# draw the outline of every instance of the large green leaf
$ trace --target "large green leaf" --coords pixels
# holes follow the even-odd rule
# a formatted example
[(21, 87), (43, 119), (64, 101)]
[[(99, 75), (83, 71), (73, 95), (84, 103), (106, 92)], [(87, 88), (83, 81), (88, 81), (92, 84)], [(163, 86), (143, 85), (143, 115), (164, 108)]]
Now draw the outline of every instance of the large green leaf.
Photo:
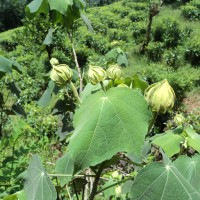
[(187, 156), (182, 156), (177, 159), (174, 163), (174, 164), (179, 171), (188, 181), (200, 194), (200, 155), (197, 154), (191, 158)]
[(157, 145), (162, 148), (168, 157), (170, 157), (180, 152), (181, 143), (185, 142), (184, 141), (184, 138), (178, 134), (176, 134), (174, 133), (178, 130), (174, 129), (176, 130), (168, 131), (164, 134), (156, 136), (154, 140), (151, 142), (156, 145)]
[(37, 14), (42, 13), (46, 14), (50, 11), (49, 10), (48, 0), (34, 0), (30, 2), (26, 7), (26, 13), (29, 18), (32, 18), (36, 16)]
[(195, 189), (184, 177), (177, 169), (172, 163), (161, 163), (155, 162), (157, 163), (152, 163), (147, 166), (139, 172), (132, 186), (131, 191), (132, 200), (170, 200), (198, 200), (200, 199), (200, 195)]
[(57, 1), (53, 0), (49, 0), (50, 9), (53, 10), (55, 10), (66, 16), (67, 16), (67, 12), (70, 5), (71, 7), (73, 4), (73, 0), (55, 0)]
[(27, 170), (26, 177), (26, 179), (24, 187), (25, 192), (28, 199), (29, 200), (56, 200), (57, 198), (57, 194), (55, 188), (52, 183), (46, 172), (43, 167), (41, 161), (40, 157), (38, 155), (34, 155), (31, 160)]
[(62, 174), (67, 176), (61, 176), (57, 178), (60, 180), (61, 186), (62, 187), (66, 184), (71, 180), (74, 168), (74, 164), (72, 159), (71, 158), (69, 154), (66, 154), (60, 158), (56, 161), (56, 166), (55, 170), (56, 174)]
[(143, 146), (146, 133), (147, 133), (148, 125), (151, 115), (143, 96), (137, 91), (127, 88), (112, 88), (105, 93), (103, 91), (99, 91), (94, 94), (88, 96), (81, 106), (76, 112), (74, 118), (74, 122), (75, 130), (71, 138), (68, 149), (71, 156), (75, 163), (76, 170), (83, 169), (89, 166), (93, 166), (112, 157), (116, 153), (121, 151), (130, 152), (134, 152), (134, 154), (140, 154)]

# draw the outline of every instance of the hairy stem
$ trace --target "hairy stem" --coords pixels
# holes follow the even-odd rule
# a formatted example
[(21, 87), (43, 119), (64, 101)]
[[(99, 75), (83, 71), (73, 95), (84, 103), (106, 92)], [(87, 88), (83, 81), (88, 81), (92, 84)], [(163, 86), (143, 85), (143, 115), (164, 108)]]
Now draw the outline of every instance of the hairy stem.
[(74, 59), (76, 66), (79, 77), (80, 85), (79, 94), (82, 92), (83, 88), (83, 79), (80, 66), (79, 65), (76, 52), (74, 45), (73, 39), (73, 35), (69, 33), (68, 33), (71, 43), (71, 45), (73, 53)]
[(80, 105), (82, 102), (76, 89), (76, 88), (72, 82), (70, 80), (70, 85), (75, 98), (76, 98), (77, 101)]

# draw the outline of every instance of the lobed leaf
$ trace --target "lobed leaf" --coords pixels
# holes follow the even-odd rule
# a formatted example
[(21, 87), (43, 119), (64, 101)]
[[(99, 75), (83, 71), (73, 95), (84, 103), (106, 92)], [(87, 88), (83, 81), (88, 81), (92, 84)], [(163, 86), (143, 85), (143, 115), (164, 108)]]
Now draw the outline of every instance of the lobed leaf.
[(103, 91), (99, 91), (94, 94), (88, 96), (81, 106), (76, 112), (74, 118), (74, 122), (75, 130), (71, 138), (68, 149), (71, 156), (75, 163), (75, 169), (78, 170), (83, 169), (89, 166), (93, 166), (106, 160), (109, 159), (118, 152), (134, 152), (134, 154), (140, 154), (143, 146), (146, 133), (147, 133), (148, 125), (151, 115), (143, 96), (137, 91), (127, 88), (112, 88), (105, 93)]

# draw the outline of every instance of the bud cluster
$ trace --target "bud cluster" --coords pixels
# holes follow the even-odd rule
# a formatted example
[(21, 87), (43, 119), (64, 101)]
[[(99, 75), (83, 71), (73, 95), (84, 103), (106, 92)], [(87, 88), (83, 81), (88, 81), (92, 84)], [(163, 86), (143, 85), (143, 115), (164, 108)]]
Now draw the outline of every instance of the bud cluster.
[(122, 72), (121, 67), (117, 64), (113, 65), (111, 65), (107, 70), (106, 72), (103, 68), (102, 68), (98, 66), (95, 66), (89, 65), (88, 76), (89, 81), (94, 85), (99, 83), (106, 79), (106, 77), (107, 77), (113, 80), (118, 79), (120, 79), (122, 74)]
[(61, 86), (65, 85), (69, 80), (70, 82), (70, 80), (73, 75), (73, 73), (71, 69), (68, 65), (64, 64), (59, 64), (58, 60), (54, 58), (53, 57), (50, 61), (51, 65), (52, 65), (52, 69), (50, 73), (50, 77), (52, 81), (53, 80), (56, 84), (56, 85)]

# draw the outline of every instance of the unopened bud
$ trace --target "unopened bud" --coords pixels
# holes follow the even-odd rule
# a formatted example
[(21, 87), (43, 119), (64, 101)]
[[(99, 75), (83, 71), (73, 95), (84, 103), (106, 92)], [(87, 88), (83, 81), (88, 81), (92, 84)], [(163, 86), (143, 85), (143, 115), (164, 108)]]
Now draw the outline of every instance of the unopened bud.
[(122, 74), (122, 72), (121, 67), (117, 64), (113, 65), (111, 65), (107, 70), (107, 76), (111, 79), (115, 80), (116, 79), (120, 79)]
[(106, 78), (107, 75), (105, 70), (102, 68), (98, 66), (91, 66), (90, 64), (88, 72), (88, 78), (91, 83), (91, 84), (95, 85), (102, 81)]
[(145, 94), (144, 95), (146, 100), (150, 107), (153, 112), (159, 112), (163, 114), (167, 112), (165, 111), (168, 111), (173, 108), (175, 101), (175, 94), (173, 89), (169, 84), (166, 78), (162, 81), (158, 82), (151, 85), (145, 90)]
[(59, 65), (59, 61), (55, 58), (51, 58), (50, 63), (52, 66)]
[(116, 86), (118, 87), (127, 88), (129, 88), (129, 86), (123, 83), (120, 84)]
[(119, 185), (118, 184), (115, 188), (115, 192), (117, 197), (120, 197), (122, 192), (121, 186)]
[(176, 114), (174, 118), (174, 122), (179, 126), (183, 124), (185, 121), (185, 117), (181, 114)]
[(50, 78), (57, 84), (55, 85), (61, 86), (66, 84), (71, 78), (73, 74), (72, 70), (70, 69), (68, 65), (64, 64), (60, 64), (56, 65), (52, 65), (53, 67), (52, 71), (50, 73)]

